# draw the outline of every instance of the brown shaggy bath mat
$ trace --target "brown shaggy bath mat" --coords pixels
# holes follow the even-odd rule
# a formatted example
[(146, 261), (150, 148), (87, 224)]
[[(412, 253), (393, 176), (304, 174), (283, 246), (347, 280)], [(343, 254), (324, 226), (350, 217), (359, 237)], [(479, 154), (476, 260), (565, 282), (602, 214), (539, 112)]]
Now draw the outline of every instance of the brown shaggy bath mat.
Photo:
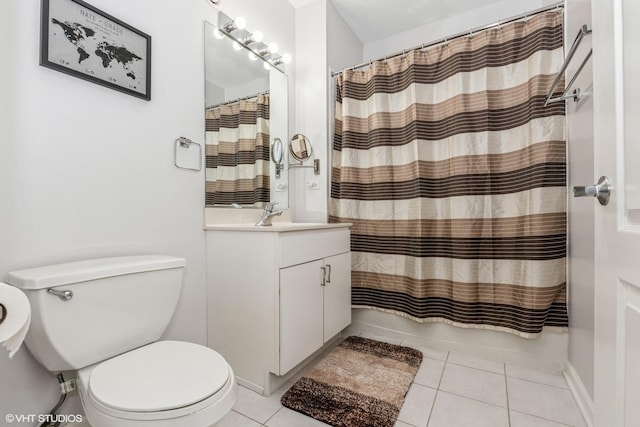
[(353, 336), (346, 339), (285, 393), (281, 400), (282, 404), (287, 407), (333, 426), (348, 427), (393, 426), (399, 413), (406, 394), (422, 361), (422, 353), (414, 349)]

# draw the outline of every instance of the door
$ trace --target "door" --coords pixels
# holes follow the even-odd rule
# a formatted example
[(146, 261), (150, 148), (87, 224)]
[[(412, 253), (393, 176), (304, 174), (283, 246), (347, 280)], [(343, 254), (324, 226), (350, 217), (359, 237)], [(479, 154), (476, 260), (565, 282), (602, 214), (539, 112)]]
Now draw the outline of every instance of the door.
[(345, 328), (351, 323), (351, 253), (344, 253), (337, 255), (325, 258), (325, 276), (324, 299), (324, 341), (325, 343)]
[(608, 175), (612, 181), (613, 191), (608, 206), (596, 206), (595, 217), (595, 280), (595, 362), (594, 421), (596, 427), (640, 427), (640, 291), (640, 103), (640, 83), (637, 78), (640, 73), (640, 58), (637, 47), (640, 43), (640, 28), (637, 19), (640, 14), (640, 2), (636, 0), (592, 0), (594, 68), (593, 98), (594, 102), (595, 168), (597, 175)]
[(323, 345), (323, 297), (322, 274), (323, 260), (318, 260), (280, 269), (280, 357), (279, 374), (283, 375)]

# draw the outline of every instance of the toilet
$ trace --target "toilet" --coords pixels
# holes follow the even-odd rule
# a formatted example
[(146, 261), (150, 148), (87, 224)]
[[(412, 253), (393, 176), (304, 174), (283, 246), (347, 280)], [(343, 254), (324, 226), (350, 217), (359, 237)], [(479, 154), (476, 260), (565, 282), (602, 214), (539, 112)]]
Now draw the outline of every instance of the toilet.
[(221, 419), (235, 404), (237, 387), (232, 369), (221, 355), (208, 347), (188, 342), (159, 340), (173, 316), (180, 295), (185, 259), (160, 255), (94, 259), (9, 272), (7, 282), (25, 291), (32, 308), (32, 322), (25, 343), (35, 358), (51, 372), (77, 371), (76, 382), (88, 422), (94, 427), (132, 427), (136, 426), (189, 427), (209, 426)]

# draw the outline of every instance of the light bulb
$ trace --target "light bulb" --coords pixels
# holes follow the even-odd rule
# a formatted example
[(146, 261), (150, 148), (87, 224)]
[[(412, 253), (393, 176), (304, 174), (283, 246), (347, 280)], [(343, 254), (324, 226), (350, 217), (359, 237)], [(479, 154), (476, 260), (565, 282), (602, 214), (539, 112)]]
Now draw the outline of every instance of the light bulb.
[(222, 39), (224, 38), (224, 34), (218, 29), (216, 27), (213, 32), (215, 38), (218, 39)]
[(236, 41), (235, 40), (232, 44), (234, 50), (240, 51), (242, 48), (242, 46)]
[(278, 50), (278, 46), (277, 44), (272, 42), (272, 43), (269, 44), (268, 47), (269, 52), (273, 54), (277, 52)]
[(266, 61), (263, 63), (263, 67), (267, 70), (270, 70), (271, 69), (271, 65), (267, 62)]
[(283, 54), (281, 59), (284, 64), (287, 64), (291, 63), (292, 59), (291, 55), (287, 53), (286, 53), (284, 54)]
[(253, 41), (257, 43), (262, 42), (264, 36), (262, 32), (258, 30), (256, 30), (255, 32), (254, 30), (252, 37)]
[(234, 21), (236, 28), (241, 30), (245, 28), (247, 23), (244, 17), (238, 16), (240, 17), (236, 17)]
[(253, 52), (249, 52), (248, 55), (249, 59), (252, 61), (256, 61), (258, 58)]

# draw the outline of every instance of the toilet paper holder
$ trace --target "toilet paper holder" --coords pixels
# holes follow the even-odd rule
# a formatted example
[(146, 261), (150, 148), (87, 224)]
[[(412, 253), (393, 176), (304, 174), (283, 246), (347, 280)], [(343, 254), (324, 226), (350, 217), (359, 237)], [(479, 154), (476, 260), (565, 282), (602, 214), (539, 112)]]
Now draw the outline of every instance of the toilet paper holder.
[(7, 313), (6, 307), (2, 304), (0, 302), (0, 324), (2, 324), (6, 317)]

